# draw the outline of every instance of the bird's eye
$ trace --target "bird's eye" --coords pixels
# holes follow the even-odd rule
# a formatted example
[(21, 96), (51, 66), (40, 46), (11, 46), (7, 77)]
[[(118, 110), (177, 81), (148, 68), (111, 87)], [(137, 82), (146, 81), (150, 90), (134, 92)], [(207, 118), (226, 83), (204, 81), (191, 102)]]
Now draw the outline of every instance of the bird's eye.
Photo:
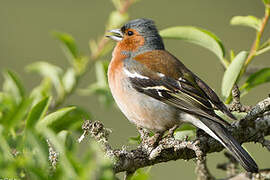
[(130, 36), (134, 34), (133, 31), (129, 31), (126, 33)]

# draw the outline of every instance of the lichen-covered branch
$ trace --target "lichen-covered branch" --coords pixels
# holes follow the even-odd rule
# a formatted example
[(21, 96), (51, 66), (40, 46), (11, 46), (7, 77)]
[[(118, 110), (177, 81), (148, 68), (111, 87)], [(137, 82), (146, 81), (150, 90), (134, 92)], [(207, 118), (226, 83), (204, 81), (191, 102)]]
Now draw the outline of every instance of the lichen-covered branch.
[[(107, 139), (108, 134), (107, 129), (102, 126), (104, 125), (97, 125), (97, 123), (102, 124), (99, 122), (94, 122), (95, 126), (90, 124), (91, 128), (88, 129), (92, 135), (98, 140), (104, 145), (104, 150), (107, 151), (107, 155), (114, 160), (113, 169), (114, 173), (125, 172), (133, 172), (140, 168), (168, 161), (182, 159), (186, 160), (191, 159), (214, 152), (218, 152), (222, 150), (223, 146), (211, 137), (207, 135), (201, 135), (194, 141), (189, 141), (185, 140), (183, 141), (177, 140), (169, 136), (162, 139), (155, 148), (145, 145), (141, 145), (137, 148), (129, 151), (125, 149), (112, 149)], [(250, 110), (246, 116), (246, 117), (233, 123), (229, 130), (238, 141), (242, 143), (247, 142), (257, 142), (263, 137), (270, 135), (270, 98), (267, 98), (259, 103)], [(102, 141), (99, 140), (101, 138), (102, 134), (105, 135)]]
[(200, 158), (198, 157), (197, 156), (196, 167), (197, 180), (213, 180), (215, 179), (211, 174), (207, 166), (206, 161), (206, 157), (204, 156)]
[(46, 140), (49, 148), (49, 158), (48, 158), (51, 164), (51, 167), (54, 172), (56, 169), (57, 164), (59, 156), (59, 153), (57, 152), (56, 151), (49, 140), (48, 139)]
[(229, 107), (230, 112), (231, 111), (244, 112), (249, 112), (251, 110), (251, 106), (242, 105), (240, 101), (240, 91), (237, 84), (234, 84), (232, 91), (232, 102)]

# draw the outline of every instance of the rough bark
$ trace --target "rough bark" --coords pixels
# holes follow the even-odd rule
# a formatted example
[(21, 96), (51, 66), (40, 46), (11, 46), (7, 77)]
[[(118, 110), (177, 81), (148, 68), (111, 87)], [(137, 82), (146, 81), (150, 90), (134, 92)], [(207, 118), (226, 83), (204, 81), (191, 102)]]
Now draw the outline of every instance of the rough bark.
[[(87, 121), (85, 124), (83, 129), (103, 145), (105, 151), (108, 156), (113, 159), (113, 170), (115, 173), (124, 172), (133, 172), (140, 168), (168, 161), (182, 159), (187, 160), (197, 158), (198, 166), (205, 167), (198, 170), (208, 173), (202, 173), (207, 175), (205, 179), (212, 179), (212, 177), (208, 171), (204, 163), (205, 163), (204, 156), (210, 153), (222, 151), (224, 147), (214, 139), (206, 134), (199, 135), (196, 140), (192, 141), (182, 140), (184, 141), (177, 140), (169, 136), (162, 139), (155, 148), (151, 147), (147, 143), (143, 143), (135, 149), (131, 150), (121, 149), (113, 149), (108, 142), (109, 131), (98, 121), (94, 122)], [(244, 118), (234, 122), (229, 129), (234, 137), (241, 143), (250, 142), (257, 142), (269, 149), (269, 141), (265, 140), (264, 137), (270, 135), (270, 98), (267, 98), (260, 102), (250, 110)]]

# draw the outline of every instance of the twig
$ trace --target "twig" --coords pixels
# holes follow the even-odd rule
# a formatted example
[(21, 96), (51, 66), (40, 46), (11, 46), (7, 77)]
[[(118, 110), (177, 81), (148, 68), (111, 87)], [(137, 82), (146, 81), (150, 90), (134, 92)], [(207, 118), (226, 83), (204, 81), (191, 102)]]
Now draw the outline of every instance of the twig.
[(49, 148), (49, 156), (48, 158), (51, 164), (52, 170), (54, 171), (56, 169), (58, 160), (59, 158), (59, 153), (55, 151), (54, 147), (52, 145), (48, 139), (46, 140)]
[(270, 111), (270, 97), (267, 98), (262, 101), (261, 101), (254, 107), (248, 112), (245, 118), (246, 120), (251, 121), (249, 120), (254, 120), (260, 116), (262, 116), (265, 112)]
[(197, 180), (213, 180), (215, 179), (211, 174), (207, 166), (206, 159), (206, 157), (201, 149), (199, 145), (200, 144), (200, 140), (199, 142), (198, 140), (191, 144), (191, 146), (187, 146), (187, 148), (192, 149), (195, 153), (197, 157), (196, 158), (196, 166), (195, 171), (197, 175)]
[(262, 19), (262, 23), (260, 28), (258, 32), (257, 33), (256, 37), (251, 48), (248, 56), (246, 60), (242, 71), (241, 72), (240, 76), (244, 74), (249, 64), (256, 55), (257, 50), (259, 47), (261, 38), (264, 31), (269, 18), (270, 13), (269, 12), (269, 8), (267, 7), (266, 6), (264, 18)]
[(197, 176), (197, 180), (213, 180), (215, 179), (211, 174), (207, 166), (206, 161), (206, 156), (202, 156), (204, 157), (197, 158), (196, 165), (196, 171), (195, 169)]
[(105, 31), (104, 35), (103, 35), (101, 40), (99, 42), (97, 46), (98, 46), (97, 50), (91, 54), (90, 59), (91, 57), (91, 61), (95, 61), (98, 60), (99, 55), (104, 48), (107, 44), (109, 41), (109, 39), (107, 38), (105, 38), (105, 33), (107, 33), (107, 31)]
[(129, 8), (134, 2), (134, 0), (126, 0), (123, 5), (122, 8), (118, 11), (122, 14), (126, 13)]
[(265, 139), (264, 137), (261, 137), (258, 142), (262, 144), (263, 147), (267, 148), (268, 151), (270, 151), (270, 141)]
[(237, 85), (238, 84), (234, 84), (232, 91), (232, 100), (233, 98), (231, 105), (230, 103), (229, 110), (232, 111), (243, 112), (247, 112), (251, 110), (251, 106), (246, 106), (241, 104), (240, 99), (240, 91)]
[(101, 122), (97, 121), (91, 122), (93, 121), (87, 120), (83, 123), (82, 128), (84, 131), (83, 133), (78, 140), (79, 143), (83, 141), (88, 134), (92, 135), (90, 136), (92, 137), (103, 146), (104, 149), (107, 153), (111, 151), (112, 149), (108, 141), (109, 134), (111, 133), (111, 130), (104, 127), (104, 126)]
[[(99, 122), (88, 122), (86, 123), (93, 124), (88, 126), (89, 128), (84, 130), (88, 130), (91, 135), (105, 147), (110, 147), (108, 148), (104, 148), (110, 158), (114, 160), (113, 170), (115, 173), (124, 172), (133, 172), (140, 168), (156, 164), (173, 160), (182, 159), (188, 160), (202, 155), (202, 153), (205, 155), (210, 153), (217, 152), (221, 151), (224, 147), (214, 139), (207, 135), (202, 135), (198, 137), (196, 141), (180, 141), (170, 137), (166, 137), (161, 140), (155, 148), (150, 151), (144, 148), (139, 147), (135, 149), (129, 151), (125, 148), (119, 149), (112, 149), (108, 141), (108, 134), (104, 132), (104, 126)], [(268, 98), (255, 105), (245, 118), (234, 122), (230, 130), (236, 139), (240, 142), (257, 142), (259, 137), (264, 136), (270, 135), (270, 113), (262, 113), (270, 110), (270, 98)], [(201, 143), (197, 144), (196, 143), (198, 139)]]
[[(265, 9), (265, 14), (262, 20), (262, 22), (260, 28), (257, 32), (256, 37), (249, 52), (249, 54), (239, 75), (237, 81), (240, 80), (240, 76), (241, 77), (245, 74), (248, 67), (248, 66), (253, 59), (256, 55), (258, 49), (259, 49), (261, 38), (266, 26), (270, 15), (270, 11), (269, 7), (266, 6)], [(249, 107), (247, 106), (242, 106), (240, 102), (240, 92), (237, 86), (237, 84), (235, 84), (232, 90), (233, 102), (231, 106), (230, 105), (230, 110), (235, 111), (241, 112), (245, 112), (249, 111)], [(234, 93), (236, 94), (233, 94)]]

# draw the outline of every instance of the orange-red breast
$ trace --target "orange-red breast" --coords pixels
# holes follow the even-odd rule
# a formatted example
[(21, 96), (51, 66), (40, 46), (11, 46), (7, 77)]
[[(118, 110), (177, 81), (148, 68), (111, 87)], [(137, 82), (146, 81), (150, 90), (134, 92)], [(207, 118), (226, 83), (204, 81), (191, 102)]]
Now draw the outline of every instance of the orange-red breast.
[(258, 172), (257, 164), (233, 137), (225, 127), (230, 125), (216, 114), (215, 114), (213, 106), (217, 107), (218, 109), (231, 118), (236, 119), (227, 108), (220, 100), (214, 91), (204, 82), (183, 65), (177, 58), (165, 50), (163, 41), (157, 30), (153, 21), (148, 19), (136, 19), (125, 24), (121, 29), (111, 30), (114, 35), (106, 36), (118, 42), (114, 49), (108, 71), (108, 79), (110, 88), (113, 96), (118, 106), (128, 119), (137, 126), (145, 128), (161, 133), (171, 128), (184, 122), (188, 122), (203, 130), (218, 141), (229, 150), (245, 169), (250, 172)]

